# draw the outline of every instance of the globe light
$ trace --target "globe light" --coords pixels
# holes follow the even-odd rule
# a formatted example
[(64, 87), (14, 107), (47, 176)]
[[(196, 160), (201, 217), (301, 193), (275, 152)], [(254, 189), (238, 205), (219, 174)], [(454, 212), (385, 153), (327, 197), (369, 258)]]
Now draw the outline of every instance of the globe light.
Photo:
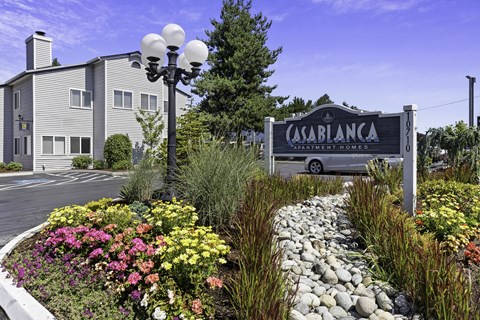
[(176, 24), (168, 24), (163, 28), (161, 36), (165, 39), (168, 48), (177, 49), (182, 46), (185, 40), (185, 33), (182, 27)]
[(141, 43), (142, 53), (146, 58), (153, 57), (161, 59), (164, 57), (166, 50), (166, 45), (165, 41), (161, 36), (157, 34), (152, 33), (148, 34), (143, 38)]
[(202, 65), (204, 63), (208, 56), (208, 49), (204, 42), (203, 42), (199, 40), (193, 40), (189, 42), (188, 42), (185, 48), (185, 55), (188, 60), (193, 66), (198, 67)]
[(192, 67), (190, 63), (187, 59), (185, 55), (185, 53), (183, 53), (179, 55), (178, 60), (178, 66), (188, 72), (190, 72), (192, 71)]

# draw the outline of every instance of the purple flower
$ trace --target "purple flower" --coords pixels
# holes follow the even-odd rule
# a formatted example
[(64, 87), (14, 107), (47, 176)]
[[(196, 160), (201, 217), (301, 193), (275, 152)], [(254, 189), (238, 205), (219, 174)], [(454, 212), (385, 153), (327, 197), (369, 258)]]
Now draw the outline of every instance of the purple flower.
[(25, 276), (25, 269), (23, 268), (19, 268), (18, 271), (18, 278), (21, 279)]
[(98, 256), (103, 254), (103, 250), (102, 248), (98, 248), (94, 250), (89, 254), (89, 258), (92, 259), (96, 258)]
[(94, 316), (94, 314), (87, 308), (86, 308), (83, 313), (84, 316), (89, 317), (89, 318)]
[(141, 299), (141, 292), (138, 290), (133, 290), (130, 294), (131, 299), (137, 301)]
[(124, 308), (122, 307), (124, 306), (120, 306), (119, 309), (119, 310), (123, 315), (128, 316), (130, 313), (130, 311), (129, 311)]

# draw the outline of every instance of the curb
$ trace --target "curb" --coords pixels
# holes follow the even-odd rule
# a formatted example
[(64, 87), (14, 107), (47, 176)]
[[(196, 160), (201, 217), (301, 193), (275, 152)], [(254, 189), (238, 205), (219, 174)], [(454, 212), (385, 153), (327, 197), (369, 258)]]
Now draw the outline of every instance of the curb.
[[(36, 300), (23, 288), (15, 285), (10, 275), (7, 271), (0, 272), (0, 305), (11, 320), (54, 320), (55, 318), (47, 309)], [(3, 247), (0, 251), (0, 262), (22, 241), (31, 237), (43, 228), (48, 223), (43, 223), (43, 224), (28, 230), (17, 236)]]
[(12, 172), (0, 173), (0, 178), (5, 177), (23, 176), (33, 175), (35, 173), (32, 171), (25, 171), (23, 172)]

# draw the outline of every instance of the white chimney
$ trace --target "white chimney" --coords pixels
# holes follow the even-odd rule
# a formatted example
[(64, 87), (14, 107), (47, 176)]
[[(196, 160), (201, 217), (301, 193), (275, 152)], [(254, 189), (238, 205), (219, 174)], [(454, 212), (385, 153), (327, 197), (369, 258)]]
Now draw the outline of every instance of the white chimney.
[(52, 38), (46, 37), (44, 32), (40, 31), (36, 31), (35, 33), (25, 40), (26, 46), (26, 69), (29, 70), (41, 68), (46, 67), (50, 67), (52, 64)]

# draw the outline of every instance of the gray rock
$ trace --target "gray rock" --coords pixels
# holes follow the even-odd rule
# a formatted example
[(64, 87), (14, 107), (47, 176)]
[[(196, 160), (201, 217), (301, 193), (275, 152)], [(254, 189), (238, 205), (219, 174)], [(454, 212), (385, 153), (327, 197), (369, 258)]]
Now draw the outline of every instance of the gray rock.
[(355, 288), (352, 283), (348, 282), (349, 283), (345, 283), (344, 285), (347, 291), (352, 292), (356, 289)]
[(296, 265), (297, 264), (293, 261), (289, 260), (284, 260), (282, 263), (281, 268), (283, 271), (287, 271), (291, 269), (292, 267)]
[(322, 316), (323, 320), (335, 320), (334, 316), (329, 312), (326, 312), (322, 314)]
[(387, 311), (391, 311), (393, 308), (394, 303), (393, 302), (388, 296), (385, 292), (382, 291), (378, 293), (376, 297), (376, 301), (380, 309)]
[(313, 268), (314, 268), (315, 273), (323, 276), (323, 275), (326, 271), (330, 269), (330, 266), (323, 262), (318, 262), (320, 263), (315, 263)]
[(290, 311), (290, 313), (289, 320), (306, 320), (306, 318), (298, 311), (294, 309)]
[(319, 286), (317, 286), (313, 288), (313, 293), (318, 297), (319, 297), (325, 294), (327, 290), (325, 287)]
[(340, 233), (346, 236), (348, 236), (352, 234), (352, 231), (349, 229), (344, 229), (346, 230), (341, 230)]
[(320, 305), (324, 306), (328, 308), (330, 308), (334, 306), (336, 306), (336, 302), (334, 298), (331, 296), (327, 294), (320, 296)]
[(299, 312), (303, 315), (310, 313), (310, 307), (307, 305), (301, 302), (299, 302), (294, 306), (294, 310), (298, 311)]
[(279, 242), (280, 241), (285, 240), (290, 240), (291, 238), (291, 233), (287, 231), (283, 231), (279, 233), (277, 238)]
[(297, 294), (309, 293), (312, 292), (312, 288), (309, 286), (303, 283), (299, 283), (298, 285)]
[(298, 275), (302, 275), (303, 273), (303, 272), (302, 268), (297, 265), (296, 265), (292, 267), (291, 270), (294, 274)]
[(376, 304), (374, 299), (362, 296), (357, 300), (356, 306), (355, 304), (355, 309), (361, 316), (368, 317), (373, 313), (375, 312), (375, 311), (378, 307)]
[(363, 297), (367, 297), (373, 299), (375, 298), (375, 294), (371, 289), (367, 288), (362, 284), (360, 284), (354, 291), (353, 293), (356, 295)]
[(323, 320), (321, 315), (316, 313), (310, 313), (305, 316), (306, 320)]
[(316, 284), (314, 281), (307, 277), (301, 277), (299, 282), (307, 285), (313, 288)]
[(395, 318), (392, 314), (388, 312), (383, 312), (385, 313), (381, 313), (377, 315), (378, 319), (379, 320), (395, 320)]
[(312, 308), (320, 306), (320, 299), (314, 294), (310, 293), (306, 293), (302, 295), (300, 299), (300, 303), (303, 303)]
[(328, 284), (334, 284), (338, 283), (338, 278), (334, 271), (330, 269), (329, 269), (323, 274), (322, 281)]
[(349, 315), (347, 313), (342, 307), (338, 306), (334, 306), (330, 308), (329, 309), (329, 313), (336, 318), (345, 317)]
[(301, 258), (303, 261), (310, 262), (314, 262), (315, 260), (315, 256), (309, 253), (305, 252), (301, 254)]
[(347, 283), (351, 281), (352, 279), (352, 275), (346, 270), (342, 268), (340, 268), (335, 270), (335, 274), (337, 275), (338, 279), (341, 283)]
[(349, 294), (345, 292), (338, 292), (335, 296), (335, 298), (334, 298), (338, 306), (342, 307), (344, 310), (348, 311), (353, 307), (353, 303), (351, 299)]
[(405, 316), (409, 314), (411, 309), (407, 299), (405, 295), (403, 294), (401, 294), (395, 298), (395, 306), (398, 307), (400, 313)]
[(368, 287), (373, 281), (371, 278), (372, 277), (367, 276), (363, 278), (362, 283), (366, 286)]
[(341, 284), (337, 284), (333, 287), (336, 289), (340, 292), (346, 292), (347, 290), (345, 286)]
[(356, 274), (353, 275), (351, 281), (354, 286), (358, 286), (361, 282), (362, 283), (363, 278), (362, 278), (361, 274), (356, 273)]
[(315, 312), (321, 315), (325, 314), (324, 313), (328, 312), (328, 308), (324, 306), (320, 306), (320, 307), (315, 308)]

